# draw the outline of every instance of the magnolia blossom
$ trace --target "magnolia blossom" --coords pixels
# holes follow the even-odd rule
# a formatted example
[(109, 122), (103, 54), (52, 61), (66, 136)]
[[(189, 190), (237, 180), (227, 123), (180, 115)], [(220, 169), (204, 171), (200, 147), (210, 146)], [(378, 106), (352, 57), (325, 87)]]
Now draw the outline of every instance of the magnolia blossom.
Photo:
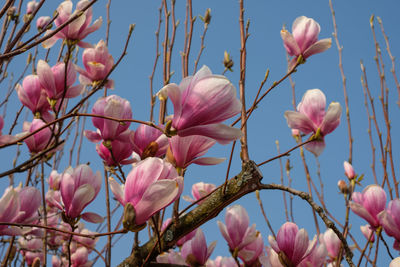
[(54, 190), (59, 190), (61, 179), (61, 174), (59, 174), (56, 170), (52, 170), (50, 174), (48, 179), (49, 187)]
[(200, 165), (215, 165), (223, 162), (226, 158), (220, 158), (208, 157), (198, 158), (205, 154), (215, 143), (216, 141), (210, 138), (204, 136), (196, 135), (192, 135), (186, 137), (174, 136), (171, 138), (169, 138), (169, 146), (171, 154), (166, 156), (169, 156), (169, 160), (174, 163), (175, 166), (184, 169), (188, 167), (192, 163)]
[(257, 231), (256, 239), (242, 248), (238, 253), (238, 257), (245, 263), (245, 266), (255, 266), (255, 265), (258, 261), (259, 256), (262, 254), (264, 248), (264, 244), (263, 239), (260, 233), (258, 232)]
[(254, 241), (257, 237), (257, 232), (255, 229), (255, 223), (249, 228), (249, 219), (248, 215), (246, 211), (242, 206), (238, 205), (233, 205), (235, 206), (228, 207), (225, 218), (226, 225), (219, 221), (217, 222), (220, 230), (223, 236), (228, 243), (229, 247), (233, 252), (235, 250), (240, 251), (244, 247)]
[(18, 97), (22, 104), (31, 110), (35, 117), (39, 117), (41, 116), (49, 120), (50, 116), (48, 112), (50, 109), (50, 105), (47, 99), (47, 93), (42, 87), (40, 83), (39, 77), (36, 75), (29, 75), (24, 78), (22, 85), (17, 84), (15, 88), (17, 92)]
[(282, 225), (277, 234), (276, 240), (271, 236), (267, 237), (272, 248), (281, 256), (283, 261), (287, 263), (287, 265), (292, 266), (296, 266), (305, 258), (312, 253), (315, 248), (316, 242), (316, 237), (309, 243), (308, 235), (305, 229), (301, 229), (299, 230), (297, 225), (291, 222), (287, 222)]
[(192, 239), (188, 241), (182, 246), (181, 255), (190, 266), (201, 266), (205, 264), (212, 253), (216, 245), (216, 241), (213, 242), (207, 247), (206, 239), (201, 229), (199, 228), (196, 233), (196, 234)]
[(33, 13), (37, 8), (39, 4), (39, 3), (34, 0), (31, 1), (30, 0), (27, 4), (27, 7), (26, 14), (28, 14), (28, 15)]
[(331, 38), (323, 39), (318, 41), (318, 37), (320, 30), (320, 26), (317, 22), (310, 18), (304, 16), (300, 16), (293, 22), (292, 29), (292, 33), (290, 33), (285, 29), (281, 29), (281, 36), (283, 40), (285, 48), (287, 52), (290, 56), (294, 56), (294, 58), (289, 65), (289, 70), (295, 65), (300, 55), (304, 60), (314, 54), (320, 53), (326, 50), (331, 47)]
[[(109, 141), (117, 140), (120, 136), (124, 140), (127, 136), (121, 135), (129, 128), (130, 122), (126, 122), (122, 124), (117, 121), (107, 119), (98, 117), (92, 117), (92, 121), (94, 126), (100, 131), (96, 132), (90, 131), (85, 131), (85, 135), (90, 141), (98, 143), (102, 140)], [(119, 119), (132, 119), (132, 112), (130, 102), (116, 95), (111, 95), (109, 96), (100, 98), (94, 105), (92, 110), (93, 114), (107, 117), (111, 117)]]
[[(52, 144), (53, 134), (52, 130), (50, 129), (51, 125), (50, 127), (46, 127), (41, 130), (38, 132), (24, 139), (24, 141), (28, 147), (29, 151), (32, 153), (37, 153), (43, 150), (47, 147)], [(19, 135), (23, 135), (32, 133), (36, 131), (42, 127), (46, 125), (46, 123), (39, 119), (34, 119), (31, 123), (29, 122), (24, 122), (23, 127), (23, 131), (25, 131)]]
[(395, 238), (395, 240), (393, 246), (395, 249), (400, 251), (400, 199), (397, 198), (390, 201), (387, 208), (383, 211), (378, 214), (378, 218), (385, 231), (387, 235)]
[(335, 129), (339, 125), (342, 111), (341, 105), (337, 102), (332, 102), (329, 106), (327, 111), (325, 113), (326, 98), (323, 92), (318, 89), (313, 89), (307, 91), (303, 96), (302, 100), (297, 107), (297, 111), (286, 111), (284, 115), (290, 128), (299, 130), (305, 134), (314, 133), (315, 141), (306, 144), (305, 148), (318, 156), (320, 155), (325, 147), (324, 137)]
[[(102, 23), (102, 16), (94, 22), (92, 26), (89, 26), (92, 20), (92, 9), (90, 6), (84, 13), (70, 23), (60, 31), (53, 36), (46, 40), (42, 43), (43, 47), (47, 49), (53, 46), (58, 39), (62, 39), (71, 41), (76, 42), (78, 46), (86, 48), (92, 46), (87, 43), (82, 41), (87, 35), (99, 29)], [(72, 14), (72, 8), (73, 4), (72, 1), (66, 0), (59, 5), (57, 9), (58, 15), (54, 22), (57, 28), (64, 23), (76, 14), (91, 2), (87, 0), (82, 0), (77, 3), (76, 9)], [(46, 35), (52, 33), (52, 30), (46, 31)]]
[[(8, 222), (12, 223), (15, 222), (19, 214), (20, 206), (20, 201), (18, 193), (14, 188), (10, 187), (5, 190), (3, 195), (0, 200), (0, 222)], [(0, 235), (16, 235), (21, 233), (20, 229), (16, 227), (9, 227), (6, 225), (0, 225)]]
[[(201, 182), (194, 184), (192, 187), (192, 191), (193, 199), (188, 196), (183, 196), (183, 199), (189, 202), (193, 203), (204, 197), (214, 190), (217, 187), (213, 184), (206, 183), (202, 182)], [(198, 202), (196, 203), (200, 205), (201, 204), (205, 201), (205, 199)]]
[(36, 26), (39, 32), (40, 31), (44, 29), (44, 28), (48, 26), (51, 20), (51, 17), (47, 16), (43, 16), (39, 17), (36, 21)]
[(88, 212), (81, 214), (84, 208), (95, 199), (101, 188), (101, 176), (99, 170), (94, 174), (89, 166), (83, 163), (75, 168), (69, 167), (62, 175), (60, 185), (60, 189), (62, 202), (57, 205), (58, 208), (62, 210), (69, 219), (75, 219), (80, 216), (85, 220), (90, 222), (99, 223), (104, 219), (95, 213)]
[(355, 176), (355, 172), (353, 167), (349, 162), (345, 161), (344, 162), (344, 166), (345, 174), (348, 179), (353, 179)]
[(234, 128), (220, 123), (238, 114), (241, 110), (241, 102), (237, 99), (235, 88), (226, 77), (219, 75), (213, 75), (207, 66), (203, 66), (195, 75), (184, 78), (179, 85), (173, 83), (169, 84), (162, 88), (158, 94), (161, 99), (166, 99), (167, 95), (171, 100), (174, 107), (174, 113), (172, 121), (172, 131), (176, 131), (179, 136), (201, 135), (209, 137), (214, 139), (221, 144), (226, 144), (240, 137), (241, 137), (241, 130)]
[(21, 223), (32, 223), (39, 218), (38, 214), (38, 210), (41, 204), (41, 195), (38, 189), (31, 187), (22, 187), (24, 188), (17, 187), (18, 195), (20, 204), (19, 207), (19, 215), (15, 219), (16, 222)]
[(125, 165), (130, 164), (136, 161), (136, 159), (127, 159), (132, 155), (133, 149), (133, 143), (132, 141), (134, 132), (128, 129), (120, 135), (119, 140), (115, 140), (108, 143), (107, 146), (103, 143), (96, 145), (96, 150), (99, 155), (104, 161), (107, 166), (116, 166), (119, 164)]
[(148, 157), (160, 157), (164, 156), (167, 150), (168, 146), (168, 140), (167, 136), (157, 129), (153, 127), (144, 124), (140, 124), (140, 126), (136, 129), (133, 140), (134, 146), (134, 152), (138, 155), (140, 159), (144, 159)]
[(378, 227), (380, 223), (378, 219), (378, 214), (385, 209), (386, 203), (386, 194), (384, 190), (378, 185), (373, 184), (366, 187), (362, 192), (363, 193), (358, 192), (354, 192), (351, 197), (350, 206), (351, 210), (359, 216), (366, 220), (374, 229)]
[[(79, 79), (80, 83), (86, 85), (91, 85), (95, 82), (99, 82), (106, 78), (109, 73), (113, 67), (114, 63), (113, 57), (109, 53), (106, 44), (103, 40), (100, 40), (94, 48), (89, 48), (85, 49), (82, 55), (82, 59), (85, 69), (77, 68), (77, 70), (80, 74)], [(108, 79), (105, 84), (105, 88), (114, 88), (114, 84), (113, 80)]]
[(37, 259), (41, 260), (40, 261), (40, 262), (44, 262), (43, 242), (42, 239), (32, 235), (28, 235), (28, 236), (19, 237), (18, 241), (21, 253), (24, 257), (28, 266), (32, 266), (33, 262)]
[(75, 66), (69, 62), (68, 64), (66, 76), (65, 75), (65, 62), (58, 62), (55, 66), (51, 67), (43, 60), (39, 60), (37, 66), (37, 74), (39, 78), (40, 84), (47, 93), (48, 98), (55, 100), (63, 98), (72, 98), (78, 96), (83, 91), (84, 87), (81, 83), (75, 86), (71, 86), (76, 82), (76, 73)]
[(124, 206), (129, 202), (135, 208), (135, 223), (138, 225), (142, 225), (155, 213), (169, 205), (179, 197), (183, 189), (183, 177), (179, 177), (174, 167), (170, 164), (158, 158), (148, 158), (136, 164), (128, 175), (126, 179), (125, 185), (119, 185), (114, 179), (110, 177), (109, 180), (111, 190), (118, 201)]
[(335, 233), (331, 228), (328, 228), (325, 232), (324, 234), (320, 234), (319, 239), (320, 243), (325, 245), (325, 247), (327, 251), (327, 253), (331, 260), (332, 261), (336, 260), (339, 254), (341, 247), (341, 242), (337, 235)]

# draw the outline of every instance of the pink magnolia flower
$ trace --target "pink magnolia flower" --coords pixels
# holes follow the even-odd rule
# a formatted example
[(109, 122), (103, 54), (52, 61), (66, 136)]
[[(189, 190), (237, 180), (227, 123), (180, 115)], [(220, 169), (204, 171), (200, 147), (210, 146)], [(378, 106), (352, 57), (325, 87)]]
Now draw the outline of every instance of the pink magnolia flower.
[(119, 140), (115, 140), (110, 142), (106, 147), (104, 142), (96, 145), (96, 150), (99, 155), (107, 166), (116, 166), (119, 164), (125, 165), (130, 164), (136, 161), (136, 159), (127, 159), (132, 155), (133, 149), (133, 144), (132, 140), (133, 138), (134, 132), (128, 129), (120, 135)]
[(192, 163), (200, 165), (215, 165), (223, 162), (226, 158), (220, 158), (208, 157), (198, 158), (205, 154), (215, 143), (216, 141), (210, 138), (204, 136), (198, 135), (185, 136), (187, 137), (174, 136), (169, 139), (169, 147), (172, 154), (172, 158), (171, 161), (175, 163), (176, 167), (184, 169), (188, 167)]
[(319, 239), (321, 244), (324, 244), (326, 248), (328, 256), (330, 257), (331, 261), (335, 261), (340, 251), (341, 246), (341, 242), (340, 240), (332, 229), (328, 228), (325, 232), (324, 234), (320, 234)]
[(312, 253), (315, 248), (316, 242), (316, 237), (309, 243), (308, 235), (305, 229), (301, 229), (299, 230), (297, 225), (291, 222), (287, 222), (282, 225), (278, 232), (276, 240), (271, 236), (267, 237), (272, 248), (276, 253), (281, 254), (284, 261), (288, 263), (289, 266), (296, 266), (305, 258)]
[(318, 37), (320, 30), (320, 26), (317, 22), (310, 18), (304, 16), (300, 16), (293, 22), (292, 29), (292, 33), (290, 33), (285, 29), (281, 30), (281, 36), (283, 40), (285, 48), (287, 52), (290, 56), (294, 56), (294, 59), (289, 63), (289, 70), (295, 65), (297, 61), (299, 56), (301, 56), (305, 59), (315, 54), (320, 53), (326, 50), (331, 47), (331, 38), (323, 39), (318, 41)]
[[(100, 98), (94, 105), (92, 110), (93, 114), (121, 119), (132, 119), (132, 112), (130, 102), (116, 95), (111, 95), (109, 96)], [(97, 117), (92, 117), (92, 121), (94, 125), (100, 132), (85, 131), (85, 135), (90, 141), (95, 142), (100, 142), (101, 140), (108, 141), (112, 141), (117, 139), (121, 136), (122, 139), (126, 138), (122, 134), (129, 128), (130, 122), (122, 124), (116, 121), (111, 120)]]
[[(43, 60), (39, 60), (37, 66), (37, 73), (41, 85), (47, 94), (48, 98), (55, 100), (61, 99), (64, 95), (65, 98), (72, 98), (78, 96), (83, 91), (84, 87), (82, 84), (72, 86), (76, 79), (76, 73), (75, 66), (71, 63), (68, 64), (66, 82), (65, 80), (65, 62), (58, 62), (55, 66), (51, 67)], [(65, 82), (67, 87), (65, 89)]]
[(304, 258), (298, 266), (301, 267), (323, 267), (326, 262), (326, 257), (328, 253), (328, 252), (323, 242), (322, 244), (317, 245), (313, 251), (305, 258)]
[(394, 199), (389, 202), (389, 203), (387, 208), (378, 214), (378, 218), (385, 231), (387, 235), (395, 238), (395, 242), (394, 242), (393, 246), (395, 249), (400, 251), (400, 199)]
[(29, 1), (27, 4), (27, 7), (26, 14), (28, 14), (28, 15), (33, 13), (37, 8), (39, 4), (39, 3), (34, 0), (33, 1)]
[(30, 109), (37, 118), (41, 116), (49, 118), (50, 114), (47, 113), (50, 109), (50, 105), (47, 99), (47, 95), (45, 90), (43, 90), (37, 75), (29, 75), (24, 78), (22, 85), (17, 84), (15, 88), (17, 92), (18, 97), (23, 105)]
[(332, 102), (329, 106), (327, 111), (325, 113), (326, 98), (323, 92), (318, 89), (313, 89), (307, 91), (303, 96), (302, 101), (298, 104), (297, 109), (299, 111), (286, 111), (284, 115), (290, 128), (299, 130), (305, 134), (314, 133), (316, 140), (305, 145), (305, 148), (318, 156), (320, 155), (325, 147), (324, 137), (335, 129), (340, 124), (340, 120), (342, 109), (340, 104), (336, 102)]
[(36, 26), (38, 30), (39, 31), (43, 30), (46, 26), (47, 27), (51, 20), (51, 17), (47, 16), (43, 16), (39, 17), (36, 21)]
[(72, 267), (87, 266), (91, 266), (91, 262), (88, 261), (88, 257), (89, 253), (87, 248), (83, 246), (78, 248), (77, 248), (75, 252), (71, 254), (71, 265)]
[(195, 236), (190, 240), (185, 243), (182, 248), (181, 253), (182, 256), (190, 266), (201, 266), (205, 264), (213, 251), (216, 245), (216, 241), (213, 242), (207, 247), (206, 239), (200, 227), (197, 231)]
[(373, 228), (377, 228), (380, 224), (378, 218), (378, 214), (385, 209), (386, 203), (386, 194), (384, 190), (378, 185), (373, 184), (366, 187), (362, 192), (363, 193), (358, 192), (354, 192), (351, 197), (350, 206), (351, 210), (359, 216), (366, 220)]
[[(99, 29), (102, 23), (102, 16), (94, 22), (92, 26), (89, 26), (92, 20), (92, 8), (90, 7), (80, 16), (50, 38), (43, 42), (43, 47), (47, 49), (53, 46), (58, 39), (62, 39), (71, 41), (76, 42), (78, 46), (86, 48), (92, 46), (87, 43), (82, 41), (87, 35)], [(77, 3), (76, 9), (72, 14), (72, 8), (73, 4), (72, 1), (66, 0), (59, 5), (57, 9), (58, 16), (55, 20), (56, 27), (58, 27), (64, 23), (90, 3), (90, 1), (86, 0), (82, 0)], [(50, 30), (46, 32), (46, 35), (53, 31)]]
[(353, 179), (355, 176), (355, 172), (353, 167), (349, 162), (345, 161), (344, 162), (344, 166), (345, 174), (348, 179)]
[(215, 260), (208, 260), (206, 263), (206, 267), (236, 267), (238, 266), (235, 260), (231, 257), (227, 257), (217, 256)]
[(245, 264), (245, 266), (258, 266), (256, 265), (255, 265), (258, 261), (259, 256), (262, 254), (264, 248), (264, 244), (263, 239), (260, 233), (258, 232), (257, 231), (257, 236), (255, 240), (245, 246), (238, 252), (238, 256)]
[(147, 157), (160, 157), (164, 156), (167, 150), (168, 146), (168, 138), (159, 130), (153, 127), (144, 124), (140, 124), (140, 126), (136, 129), (133, 140), (134, 144), (134, 150), (139, 156), (139, 158), (144, 159)]
[(257, 232), (255, 229), (255, 223), (249, 228), (249, 219), (248, 215), (246, 211), (242, 206), (238, 205), (233, 205), (235, 206), (228, 207), (225, 218), (226, 225), (219, 221), (217, 223), (222, 235), (228, 243), (229, 248), (233, 251), (235, 250), (240, 251), (244, 247), (255, 240), (257, 237)]
[[(361, 226), (360, 225), (360, 229), (365, 238), (371, 242), (372, 244), (375, 240), (374, 231), (368, 223), (367, 225)], [(372, 234), (372, 236), (370, 235)], [(370, 237), (371, 236), (371, 239)]]
[(186, 263), (180, 252), (175, 251), (171, 249), (167, 252), (164, 252), (158, 255), (156, 259), (157, 263), (164, 263), (180, 265), (186, 266)]
[[(215, 189), (217, 187), (213, 184), (206, 183), (202, 182), (201, 182), (194, 184), (192, 187), (192, 194), (194, 198), (193, 199), (188, 196), (183, 196), (183, 199), (189, 202), (193, 203), (207, 195)], [(200, 200), (197, 204), (201, 205), (204, 201), (203, 199), (201, 202)]]
[(42, 239), (32, 235), (27, 235), (29, 236), (23, 236), (19, 237), (18, 241), (21, 253), (24, 257), (28, 266), (32, 266), (33, 262), (38, 258), (40, 262), (44, 262), (43, 243)]
[(32, 223), (39, 218), (38, 210), (41, 204), (41, 194), (37, 188), (31, 187), (25, 187), (23, 188), (17, 188), (20, 205), (19, 208), (19, 215), (15, 219), (16, 222), (21, 223)]
[(61, 179), (61, 174), (59, 174), (56, 170), (52, 170), (50, 174), (48, 179), (49, 187), (54, 190), (59, 190)]
[(62, 203), (58, 203), (58, 208), (62, 210), (69, 219), (75, 219), (80, 216), (85, 220), (90, 222), (97, 223), (102, 221), (102, 217), (94, 213), (88, 212), (81, 214), (84, 208), (95, 199), (101, 188), (101, 176), (98, 170), (95, 175), (87, 164), (82, 164), (75, 168), (69, 167), (62, 175), (60, 184), (60, 188)]
[[(51, 126), (43, 129), (29, 137), (25, 139), (24, 140), (24, 141), (28, 147), (29, 151), (32, 153), (37, 153), (43, 150), (52, 144), (53, 140), (51, 140), (53, 135), (52, 130), (49, 128), (53, 126)], [(24, 132), (20, 134), (22, 135), (32, 133), (45, 125), (46, 125), (46, 123), (39, 119), (34, 119), (31, 123), (29, 122), (24, 122), (23, 126), (23, 130)]]
[[(99, 82), (106, 78), (109, 73), (113, 67), (114, 63), (113, 57), (109, 53), (106, 44), (103, 40), (100, 40), (94, 48), (86, 48), (82, 55), (82, 59), (85, 69), (77, 68), (77, 70), (80, 74), (79, 79), (80, 83), (86, 85), (91, 85), (95, 82)], [(106, 88), (114, 88), (114, 84), (113, 80), (108, 79), (105, 85)]]
[[(20, 214), (20, 201), (18, 192), (12, 187), (7, 187), (3, 195), (0, 200), (0, 222), (8, 222), (12, 223), (17, 221), (16, 220)], [(0, 235), (17, 235), (21, 233), (20, 229), (16, 227), (9, 227), (6, 225), (0, 225)]]
[(241, 104), (236, 95), (236, 89), (225, 76), (213, 75), (207, 66), (203, 66), (195, 75), (184, 78), (179, 85), (173, 83), (169, 84), (162, 88), (158, 94), (160, 98), (164, 99), (168, 96), (172, 101), (174, 108), (174, 113), (172, 121), (172, 130), (175, 130), (179, 136), (201, 135), (209, 137), (214, 139), (221, 144), (226, 144), (240, 137), (241, 130), (234, 128), (220, 123), (238, 114), (241, 110)]
[(111, 190), (118, 201), (124, 206), (128, 203), (131, 203), (135, 210), (135, 223), (138, 225), (142, 225), (155, 213), (169, 205), (179, 197), (183, 189), (183, 177), (180, 177), (172, 165), (158, 158), (146, 158), (146, 159), (136, 164), (128, 175), (126, 179), (125, 185), (119, 185), (113, 178), (109, 177), (110, 186)]

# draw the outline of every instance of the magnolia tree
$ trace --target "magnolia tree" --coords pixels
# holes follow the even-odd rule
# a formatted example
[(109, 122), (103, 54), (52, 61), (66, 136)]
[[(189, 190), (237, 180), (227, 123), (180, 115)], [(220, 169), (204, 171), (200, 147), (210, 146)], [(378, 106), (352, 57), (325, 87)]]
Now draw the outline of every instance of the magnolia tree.
[[(260, 34), (260, 26), (252, 33), (251, 20), (257, 20), (257, 12), (247, 15), (244, 0), (225, 11), (236, 10), (234, 14), (211, 13), (211, 9), (198, 10), (193, 2), (160, 1), (155, 9), (139, 11), (154, 21), (155, 28), (146, 28), (137, 20), (139, 40), (142, 32), (157, 31), (151, 40), (145, 39), (150, 51), (140, 51), (142, 61), (150, 61), (148, 85), (138, 84), (133, 76), (117, 74), (128, 68), (142, 69), (143, 62), (130, 62), (126, 54), (136, 48), (130, 46), (135, 24), (112, 27), (112, 20), (120, 21), (128, 4), (82, 0), (78, 2), (22, 1), (6, 0), (1, 4), (0, 63), (1, 105), (4, 114), (0, 119), (1, 172), (3, 192), (0, 202), (1, 266), (191, 266), (361, 266), (400, 266), (400, 201), (396, 174), (399, 160), (395, 152), (398, 132), (396, 116), (399, 112), (400, 87), (395, 69), (395, 60), (381, 19), (370, 18), (371, 38), (377, 73), (376, 84), (368, 85), (366, 67), (361, 63), (361, 82), (358, 86), (365, 100), (364, 111), (355, 108), (353, 117), (342, 59), (342, 48), (333, 3), (326, 4), (331, 24), (322, 25), (312, 18), (298, 14), (292, 17), (292, 26), (284, 26), (269, 38), (280, 45), (281, 57), (275, 81), (271, 81), (269, 68), (257, 82), (249, 81), (251, 64), (258, 64), (253, 58), (263, 60), (262, 52), (251, 49), (251, 37)], [(313, 79), (307, 79), (305, 88), (296, 88), (294, 81), (309, 71), (306, 65), (315, 60), (320, 66), (313, 70), (312, 76), (325, 75), (327, 65), (337, 67), (336, 79), (342, 80), (341, 89), (333, 93), (318, 88)], [(217, 61), (207, 53), (216, 43), (206, 38), (216, 17), (214, 39), (233, 51), (222, 53)], [(224, 40), (228, 17), (236, 19), (236, 44)], [(353, 148), (357, 143), (361, 118), (365, 119), (366, 137), (358, 150)], [(276, 101), (286, 109), (279, 114), (262, 108)], [(277, 138), (268, 135), (269, 128), (279, 127), (278, 120), (286, 125)], [(341, 179), (323, 173), (324, 167), (345, 172)], [(265, 152), (264, 143), (276, 145), (276, 151)], [(336, 56), (335, 61), (322, 57), (329, 52)], [(326, 182), (331, 194), (323, 194)], [(388, 61), (391, 66), (391, 73), (384, 69)], [(219, 164), (219, 168), (196, 166)], [(215, 249), (218, 235), (221, 248)], [(211, 182), (201, 177), (214, 176)], [(332, 153), (334, 147), (344, 148)]]

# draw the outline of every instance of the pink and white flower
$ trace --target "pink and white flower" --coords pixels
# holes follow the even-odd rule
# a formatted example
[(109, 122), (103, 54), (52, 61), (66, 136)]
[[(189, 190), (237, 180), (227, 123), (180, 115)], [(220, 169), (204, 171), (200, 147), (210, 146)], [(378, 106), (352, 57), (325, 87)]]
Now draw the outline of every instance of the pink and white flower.
[(358, 192), (354, 192), (351, 197), (350, 206), (351, 210), (359, 216), (366, 220), (373, 229), (377, 228), (380, 224), (378, 217), (378, 214), (385, 209), (386, 203), (386, 199), (387, 199), (385, 191), (378, 185), (373, 184), (366, 187), (362, 192), (363, 193)]
[(213, 242), (207, 247), (206, 239), (201, 229), (199, 228), (196, 233), (196, 234), (192, 239), (188, 241), (182, 246), (181, 255), (190, 266), (201, 266), (205, 265), (208, 259), (212, 253), (216, 245), (216, 241)]
[(195, 75), (184, 78), (179, 85), (173, 83), (169, 84), (162, 88), (158, 94), (161, 99), (166, 99), (167, 95), (171, 100), (174, 107), (174, 113), (172, 121), (172, 130), (177, 132), (178, 135), (182, 137), (193, 135), (203, 135), (214, 139), (221, 144), (226, 144), (234, 140), (239, 138), (242, 134), (240, 130), (220, 123), (238, 114), (241, 110), (241, 104), (236, 95), (236, 89), (225, 76), (217, 75), (213, 75), (207, 66), (203, 66)]
[(135, 153), (139, 155), (139, 158), (144, 159), (148, 157), (160, 157), (164, 156), (167, 150), (168, 146), (168, 140), (167, 136), (157, 129), (153, 127), (144, 124), (140, 124), (138, 128), (136, 129), (133, 140), (134, 144), (134, 149)]
[[(24, 139), (24, 141), (28, 147), (29, 151), (32, 153), (37, 153), (43, 150), (47, 147), (51, 145), (54, 140), (50, 139), (54, 139), (52, 130), (49, 128), (53, 126), (49, 126), (44, 128), (38, 132)], [(22, 136), (23, 135), (32, 133), (36, 131), (42, 127), (46, 125), (47, 124), (40, 119), (34, 119), (31, 123), (29, 122), (24, 122), (23, 127), (23, 133), (19, 134)]]
[(75, 168), (69, 167), (62, 175), (60, 184), (60, 188), (62, 203), (59, 203), (57, 207), (64, 212), (66, 217), (70, 219), (74, 219), (81, 217), (85, 220), (90, 222), (97, 223), (101, 222), (104, 219), (95, 213), (87, 212), (82, 214), (83, 209), (95, 199), (101, 188), (101, 176), (99, 170), (94, 174), (90, 167), (83, 163)]
[(328, 256), (330, 257), (331, 261), (335, 261), (339, 254), (341, 247), (341, 241), (332, 229), (328, 228), (325, 232), (325, 233), (320, 235), (319, 237), (320, 243), (325, 245), (327, 252)]
[(228, 243), (229, 248), (233, 251), (235, 250), (240, 251), (244, 247), (254, 241), (257, 237), (257, 232), (255, 229), (255, 223), (249, 228), (249, 219), (248, 215), (246, 211), (241, 205), (235, 205), (227, 208), (225, 219), (226, 225), (219, 221), (217, 223), (222, 235)]
[(378, 218), (385, 231), (388, 236), (394, 237), (395, 240), (393, 246), (395, 249), (400, 251), (400, 199), (397, 198), (390, 201), (387, 208), (378, 214)]
[(109, 180), (111, 190), (118, 201), (124, 206), (129, 202), (135, 208), (135, 223), (138, 225), (142, 225), (155, 213), (169, 205), (179, 197), (183, 189), (183, 177), (179, 176), (174, 167), (170, 164), (158, 158), (146, 158), (146, 159), (136, 164), (128, 175), (126, 179), (125, 185), (119, 185), (114, 179), (110, 177)]
[(185, 136), (187, 137), (174, 136), (169, 139), (169, 147), (172, 155), (172, 159), (170, 159), (174, 164), (175, 166), (180, 168), (185, 169), (191, 164), (206, 165), (215, 165), (223, 162), (226, 158), (221, 158), (207, 157), (199, 158), (202, 156), (217, 142), (210, 138), (204, 136), (198, 135)]
[(72, 63), (68, 63), (66, 78), (65, 77), (65, 62), (58, 62), (55, 66), (51, 67), (43, 60), (39, 60), (37, 66), (37, 74), (39, 78), (40, 84), (46, 92), (49, 99), (56, 100), (60, 99), (63, 97), (68, 98), (72, 98), (80, 95), (84, 88), (83, 84), (80, 84), (73, 86), (76, 80), (76, 72), (75, 67)]
[[(82, 41), (87, 35), (99, 29), (102, 23), (102, 16), (94, 22), (92, 26), (89, 26), (92, 20), (92, 9), (90, 6), (84, 13), (65, 27), (60, 31), (53, 36), (43, 42), (43, 47), (47, 49), (53, 46), (58, 39), (62, 39), (71, 41), (76, 42), (78, 46), (86, 48), (92, 46), (87, 43)], [(72, 14), (72, 9), (73, 5), (72, 1), (66, 0), (59, 5), (57, 9), (58, 15), (54, 22), (57, 28), (64, 23), (90, 3), (90, 1), (86, 0), (82, 0), (77, 3), (76, 9)], [(52, 29), (46, 32), (46, 35), (52, 33)]]
[[(113, 57), (109, 53), (106, 44), (103, 40), (100, 40), (95, 47), (86, 48), (82, 55), (82, 59), (85, 69), (77, 68), (77, 70), (80, 74), (79, 79), (80, 83), (86, 85), (91, 85), (96, 82), (99, 82), (106, 78), (109, 73), (113, 67), (114, 63)], [(109, 78), (105, 84), (106, 88), (114, 89), (114, 81)]]
[(316, 140), (305, 145), (305, 148), (318, 156), (320, 155), (325, 147), (324, 137), (328, 134), (335, 130), (340, 123), (341, 114), (342, 110), (341, 105), (337, 102), (332, 102), (329, 106), (327, 111), (325, 113), (326, 98), (323, 92), (318, 89), (313, 89), (307, 91), (303, 96), (302, 100), (297, 107), (297, 111), (286, 111), (284, 115), (290, 128), (299, 130), (305, 134), (314, 133)]
[(289, 65), (289, 70), (295, 65), (297, 61), (299, 56), (301, 56), (305, 59), (315, 54), (320, 53), (326, 50), (331, 47), (331, 38), (321, 39), (323, 40), (318, 40), (318, 36), (320, 32), (320, 26), (314, 19), (303, 16), (299, 16), (293, 23), (292, 28), (292, 33), (290, 33), (285, 29), (281, 29), (281, 36), (283, 40), (285, 48), (287, 52), (290, 56), (294, 56), (294, 58)]
[(282, 259), (290, 266), (296, 266), (305, 258), (312, 253), (315, 248), (316, 242), (316, 237), (310, 242), (308, 238), (308, 235), (305, 229), (301, 229), (299, 230), (297, 225), (291, 222), (287, 222), (282, 225), (277, 234), (276, 240), (271, 236), (267, 237), (272, 248), (276, 253), (281, 254)]

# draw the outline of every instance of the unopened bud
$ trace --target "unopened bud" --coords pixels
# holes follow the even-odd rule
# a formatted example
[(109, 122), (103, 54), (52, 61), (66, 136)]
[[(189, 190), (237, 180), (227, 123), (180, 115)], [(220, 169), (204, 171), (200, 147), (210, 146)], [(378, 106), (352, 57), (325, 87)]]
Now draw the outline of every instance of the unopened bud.
[(210, 23), (211, 17), (211, 10), (209, 7), (206, 11), (205, 15), (203, 15), (205, 16), (201, 18), (203, 21), (205, 25), (205, 27)]
[(233, 70), (231, 68), (233, 67), (234, 63), (232, 59), (231, 59), (229, 54), (226, 50), (224, 53), (224, 59), (223, 63), (226, 69), (227, 69), (231, 71)]
[(355, 175), (354, 169), (352, 165), (349, 162), (345, 161), (344, 162), (344, 168), (346, 177), (351, 180), (352, 179), (354, 179)]
[(7, 16), (9, 16), (9, 19), (13, 19), (15, 15), (16, 9), (16, 7), (14, 6), (12, 6), (8, 8), (7, 12)]
[(349, 192), (349, 190), (347, 185), (345, 181), (343, 180), (339, 180), (338, 183), (338, 187), (341, 193), (344, 194), (348, 194)]

